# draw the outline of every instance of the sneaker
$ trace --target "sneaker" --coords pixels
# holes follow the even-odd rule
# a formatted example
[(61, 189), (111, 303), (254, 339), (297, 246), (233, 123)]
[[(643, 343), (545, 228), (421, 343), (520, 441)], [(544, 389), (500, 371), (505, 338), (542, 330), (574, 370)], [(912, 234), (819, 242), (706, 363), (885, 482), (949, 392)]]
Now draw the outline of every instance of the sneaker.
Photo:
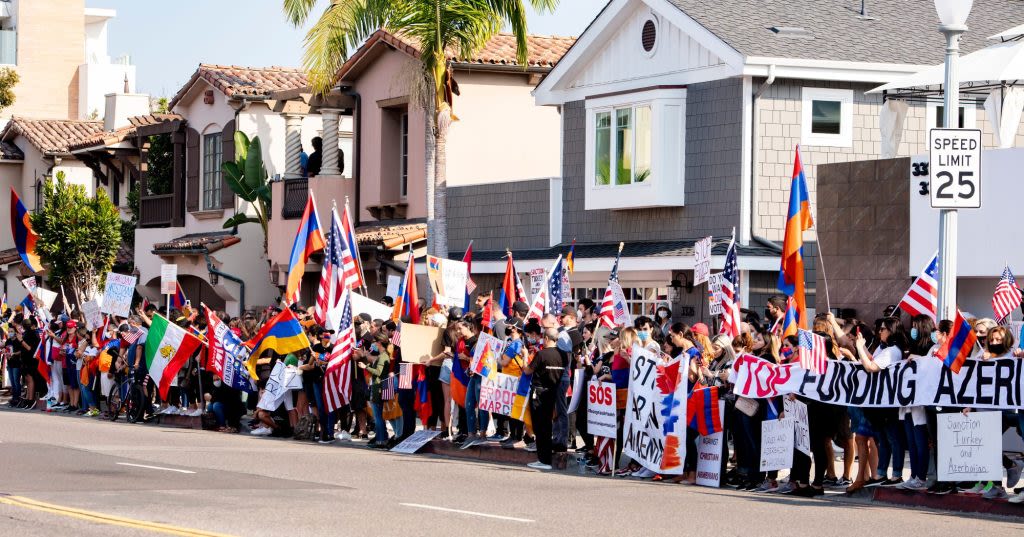
[(778, 482), (766, 479), (760, 486), (753, 490), (753, 492), (760, 493), (768, 493), (777, 491), (779, 488)]
[(338, 437), (341, 441), (350, 442), (352, 441), (352, 435), (347, 431), (342, 431), (338, 436)]
[(323, 438), (318, 441), (319, 444), (331, 444), (334, 442), (334, 438)]
[(982, 494), (982, 498), (988, 500), (992, 500), (1007, 499), (1008, 496), (1005, 490), (1002, 486), (992, 485), (986, 492)]
[(978, 482), (971, 488), (963, 491), (962, 490), (963, 494), (972, 495), (979, 495), (984, 493), (988, 483)]
[(811, 486), (804, 486), (806, 487), (799, 488), (791, 492), (790, 495), (796, 497), (812, 498), (813, 497), (822, 496), (826, 493), (823, 488), (818, 488)]
[(536, 452), (537, 448), (535, 443), (531, 443), (526, 445), (525, 450), (528, 452)]
[(251, 431), (250, 434), (253, 436), (270, 436), (273, 432), (271, 428), (264, 426), (258, 428)]
[(176, 414), (180, 409), (176, 406), (172, 405), (167, 407), (157, 413), (159, 415), (165, 415)]
[(1019, 504), (1024, 503), (1024, 493), (1020, 493), (1008, 499), (1008, 503), (1017, 504)]
[(903, 485), (904, 481), (901, 476), (896, 478), (884, 480), (879, 486), (884, 487), (897, 487)]
[(500, 447), (503, 449), (514, 449), (515, 445), (518, 442), (514, 439), (510, 438), (505, 440), (500, 443)]
[(887, 478), (873, 478), (868, 480), (864, 483), (865, 488), (872, 488), (881, 486), (885, 482), (887, 481)]
[(953, 483), (938, 482), (932, 488), (927, 491), (932, 494), (941, 495), (956, 494), (960, 492), (957, 486)]
[(505, 440), (506, 439), (504, 435), (496, 434), (490, 436), (486, 438), (487, 441), (492, 442), (501, 442)]
[(1007, 469), (1006, 487), (1013, 489), (1019, 482), (1022, 474), (1022, 470), (1024, 470), (1024, 464), (1020, 461), (1013, 461), (1011, 468)]
[(912, 478), (895, 487), (904, 490), (919, 491), (927, 489), (925, 482), (917, 478), (912, 477)]
[(642, 467), (634, 472), (629, 476), (639, 478), (653, 478), (656, 473), (646, 468)]
[(468, 435), (463, 434), (459, 434), (451, 441), (456, 444), (461, 444), (467, 440), (468, 436)]
[(187, 407), (183, 407), (178, 410), (177, 415), (182, 416), (189, 416), (191, 412)]
[[(791, 482), (787, 481), (787, 482), (780, 484), (775, 492), (779, 494), (789, 494), (793, 493), (798, 490), (803, 490), (797, 488), (796, 485)], [(810, 486), (805, 488), (811, 488)]]
[(94, 409), (89, 410), (86, 414), (87, 417), (95, 417), (101, 414), (99, 410), (94, 408)]
[(197, 417), (202, 416), (203, 412), (201, 409), (198, 408), (188, 413), (185, 415), (192, 417)]
[(839, 486), (839, 478), (826, 478), (822, 480), (822, 487), (835, 487)]
[(532, 469), (545, 471), (554, 469), (551, 465), (543, 463), (539, 461), (535, 461), (528, 464), (526, 466)]

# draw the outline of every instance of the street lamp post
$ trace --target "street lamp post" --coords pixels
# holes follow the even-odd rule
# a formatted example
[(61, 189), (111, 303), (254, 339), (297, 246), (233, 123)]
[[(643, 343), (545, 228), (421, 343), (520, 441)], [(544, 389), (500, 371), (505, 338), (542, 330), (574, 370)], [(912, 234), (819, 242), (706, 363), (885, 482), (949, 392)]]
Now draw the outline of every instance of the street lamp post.
[[(974, 0), (934, 0), (940, 23), (939, 30), (946, 39), (944, 102), (944, 128), (959, 128), (959, 78), (958, 74), (959, 42), (961, 35), (968, 30), (966, 22)], [(957, 236), (958, 214), (956, 209), (941, 209), (939, 228), (939, 251), (938, 274), (939, 278), (938, 301), (938, 319), (955, 319), (957, 304)]]

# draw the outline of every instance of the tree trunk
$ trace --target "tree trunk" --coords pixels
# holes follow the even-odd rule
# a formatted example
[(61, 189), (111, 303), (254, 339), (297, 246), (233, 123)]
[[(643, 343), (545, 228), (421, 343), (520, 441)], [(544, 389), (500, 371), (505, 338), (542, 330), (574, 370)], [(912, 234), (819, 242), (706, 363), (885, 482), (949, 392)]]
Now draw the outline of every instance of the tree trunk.
[(434, 156), (435, 162), (433, 191), (434, 203), (434, 255), (443, 258), (447, 258), (448, 254), (446, 210), (446, 164), (447, 160), (446, 149), (448, 131), (452, 120), (451, 109), (445, 105), (438, 115)]
[(430, 97), (425, 107), (425, 168), (424, 172), (426, 205), (427, 231), (427, 250), (430, 255), (438, 255), (435, 245), (436, 229), (435, 208), (435, 156), (436, 148), (435, 144), (436, 138), (434, 98)]

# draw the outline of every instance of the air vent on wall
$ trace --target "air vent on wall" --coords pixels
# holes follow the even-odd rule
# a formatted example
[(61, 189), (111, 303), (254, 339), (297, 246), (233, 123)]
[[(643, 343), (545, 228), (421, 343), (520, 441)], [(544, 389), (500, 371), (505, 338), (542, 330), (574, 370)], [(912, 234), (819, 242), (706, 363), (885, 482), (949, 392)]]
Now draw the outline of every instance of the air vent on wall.
[(649, 53), (652, 52), (656, 44), (657, 36), (657, 26), (654, 20), (648, 19), (644, 24), (642, 28), (641, 39), (641, 43), (644, 51)]

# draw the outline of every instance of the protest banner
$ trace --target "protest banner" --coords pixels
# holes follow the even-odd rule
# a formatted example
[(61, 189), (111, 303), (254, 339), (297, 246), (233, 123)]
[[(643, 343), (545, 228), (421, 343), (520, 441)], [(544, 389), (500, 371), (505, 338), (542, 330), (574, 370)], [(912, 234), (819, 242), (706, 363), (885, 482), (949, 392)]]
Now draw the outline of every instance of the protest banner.
[(1002, 412), (972, 412), (967, 414), (957, 413), (937, 414), (937, 453), (936, 464), (939, 481), (1000, 481), (1003, 475), (1002, 458)]
[(356, 292), (351, 292), (352, 308), (354, 317), (362, 313), (367, 313), (373, 319), (381, 319), (385, 320), (390, 319), (392, 312), (392, 308), (374, 300), (368, 298)]
[(697, 241), (694, 246), (694, 278), (693, 285), (699, 285), (707, 282), (710, 274), (710, 262), (713, 237), (710, 236)]
[(105, 289), (103, 294), (104, 298), (100, 309), (104, 313), (126, 318), (130, 315), (131, 304), (135, 289), (137, 278), (133, 276), (119, 274), (111, 272), (107, 276)]
[(530, 272), (531, 296), (536, 297), (538, 292), (540, 291), (544, 284), (546, 277), (545, 269), (541, 268), (534, 268)]
[(827, 403), (865, 408), (889, 408), (905, 406), (971, 407), (977, 409), (1024, 409), (1022, 398), (1024, 394), (1024, 360), (1005, 358), (986, 360), (966, 359), (959, 373), (954, 373), (935, 357), (912, 356), (871, 374), (858, 363), (828, 360), (824, 375), (802, 369), (798, 363), (776, 364), (751, 355), (741, 355), (734, 361), (728, 380), (735, 385), (733, 391), (738, 396), (753, 398), (767, 398), (794, 393), (810, 399)]
[(576, 412), (579, 406), (581, 399), (586, 396), (583, 393), (583, 383), (584, 369), (578, 367), (573, 374), (573, 383), (571, 389), (572, 393), (567, 411), (570, 414)]
[(389, 451), (395, 453), (414, 454), (442, 432), (439, 430), (422, 429), (417, 431)]
[(492, 377), (482, 377), (479, 404), (479, 411), (495, 413), (505, 416), (511, 416), (516, 392), (518, 387), (519, 377), (498, 373)]
[(609, 382), (605, 383), (597, 380), (593, 380), (588, 383), (587, 392), (587, 429), (589, 434), (609, 438), (617, 438), (616, 415), (616, 391), (614, 383)]
[[(696, 444), (697, 455), (696, 476), (696, 485), (717, 488), (721, 485), (722, 462), (725, 441), (723, 430), (710, 435), (697, 437)], [(724, 424), (725, 401), (719, 401), (719, 409), (720, 419)]]
[(442, 328), (419, 325), (404, 322), (401, 327), (401, 339), (402, 361), (410, 363), (424, 363), (442, 352), (443, 348), (442, 340), (443, 332)]
[(786, 419), (791, 419), (794, 424), (795, 443), (793, 447), (810, 457), (811, 455), (810, 438), (808, 420), (808, 410), (807, 405), (803, 402), (786, 398), (784, 401), (784, 412)]
[(161, 295), (175, 295), (177, 292), (177, 280), (178, 268), (176, 264), (163, 264), (161, 267)]
[(301, 375), (296, 367), (286, 367), (283, 362), (279, 361), (275, 365), (267, 381), (263, 395), (260, 399), (257, 406), (258, 408), (272, 412), (276, 410), (286, 396), (290, 396), (289, 391), (303, 389)]
[(429, 282), (437, 303), (441, 305), (463, 307), (465, 303), (465, 295), (468, 276), (468, 265), (464, 262), (427, 255), (427, 273)]
[(794, 431), (793, 419), (777, 419), (762, 421), (761, 456), (759, 468), (760, 472), (789, 469), (793, 467)]
[(688, 357), (682, 356), (664, 365), (658, 355), (636, 345), (633, 350), (630, 374), (626, 415), (623, 436), (623, 452), (648, 469), (663, 474), (682, 474), (685, 457), (686, 441), (686, 414)]
[(722, 305), (722, 286), (724, 278), (721, 272), (709, 275), (708, 284), (709, 315), (720, 315), (724, 313)]
[(568, 267), (568, 261), (562, 258), (562, 262), (561, 277), (562, 275), (561, 298), (563, 304), (572, 301), (571, 290), (571, 286)]
[(103, 314), (100, 309), (100, 303), (95, 299), (84, 302), (82, 305), (82, 311), (85, 321), (87, 330), (94, 330), (103, 325)]
[(484, 350), (489, 347), (491, 351), (491, 360), (496, 360), (501, 353), (503, 346), (503, 342), (498, 338), (486, 333), (481, 332), (478, 336), (478, 340), (476, 344), (470, 365), (470, 370), (483, 374), (485, 367), (492, 367), (496, 371), (497, 366), (496, 363), (481, 363), (484, 357)]

